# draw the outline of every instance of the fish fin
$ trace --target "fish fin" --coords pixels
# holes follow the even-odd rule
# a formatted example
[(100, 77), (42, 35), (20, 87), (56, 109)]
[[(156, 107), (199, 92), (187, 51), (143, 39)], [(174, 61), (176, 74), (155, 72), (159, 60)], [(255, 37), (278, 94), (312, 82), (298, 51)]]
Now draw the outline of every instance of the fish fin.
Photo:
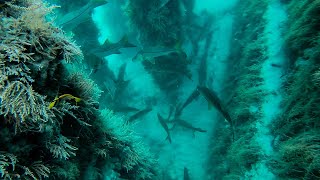
[(74, 98), (75, 102), (77, 103), (81, 101), (81, 98), (75, 97)]
[(48, 107), (50, 109), (52, 109), (54, 106), (56, 102), (57, 101), (54, 101), (50, 103)]
[(137, 46), (129, 42), (128, 37), (127, 35), (124, 35), (120, 41), (124, 48), (134, 47), (138, 47)]
[(118, 50), (115, 50), (113, 54), (120, 54), (122, 53)]
[(166, 139), (164, 140), (168, 140), (170, 144), (172, 143), (170, 135), (167, 135)]
[(132, 58), (132, 62), (136, 62), (141, 61), (142, 58), (140, 53), (139, 52)]
[(189, 80), (193, 81), (192, 76), (193, 75), (189, 72), (188, 72), (184, 74)]
[(107, 38), (104, 43), (102, 45), (103, 47), (107, 47), (111, 45), (112, 44)]
[(170, 128), (169, 129), (171, 132), (174, 128), (175, 130), (176, 124), (175, 124)]
[(138, 52), (137, 53), (133, 58), (132, 61), (134, 62), (138, 62), (147, 61), (151, 59), (149, 58), (144, 56), (143, 53), (144, 53), (142, 50)]
[(155, 63), (155, 58), (150, 58), (152, 59), (148, 58), (148, 60), (151, 64), (155, 65), (156, 61)]
[(120, 66), (118, 73), (117, 81), (119, 82), (123, 82), (124, 80), (125, 75), (126, 73), (125, 74), (126, 70), (126, 65), (128, 64), (124, 63)]
[(196, 128), (195, 131), (206, 133), (208, 131), (200, 128)]

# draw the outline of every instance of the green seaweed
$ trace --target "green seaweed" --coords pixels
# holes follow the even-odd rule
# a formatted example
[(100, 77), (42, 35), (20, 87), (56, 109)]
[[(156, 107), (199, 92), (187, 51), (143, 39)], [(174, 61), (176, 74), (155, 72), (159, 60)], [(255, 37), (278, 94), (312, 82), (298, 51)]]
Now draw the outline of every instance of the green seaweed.
[[(156, 174), (156, 164), (152, 154), (145, 147), (132, 132), (132, 127), (126, 126), (120, 118), (114, 118), (113, 114), (99, 111), (99, 100), (101, 92), (99, 88), (79, 66), (83, 57), (81, 50), (61, 29), (55, 27), (46, 17), (53, 9), (39, 0), (22, 0), (6, 6), (6, 14), (1, 14), (0, 32), (1, 36), (0, 53), (0, 95), (1, 99), (0, 112), (0, 177), (6, 179), (39, 179), (46, 178), (69, 179), (78, 179), (84, 176), (88, 166), (93, 166), (98, 173), (105, 169), (107, 164), (114, 164), (108, 168), (119, 175), (131, 179), (152, 179)], [(82, 99), (76, 105), (72, 102), (66, 101), (61, 101), (51, 108), (47, 108), (53, 98), (63, 94), (71, 94)], [(116, 121), (117, 125), (110, 128), (112, 121)]]
[(319, 117), (320, 116), (318, 108), (320, 106), (318, 78), (317, 74), (319, 67), (319, 22), (320, 24), (319, 12), (320, 2), (316, 0), (298, 1), (292, 0), (288, 5), (288, 11), (289, 17), (288, 24), (288, 28), (285, 34), (285, 41), (287, 50), (289, 53), (289, 58), (292, 65), (291, 72), (287, 77), (287, 81), (284, 87), (286, 96), (283, 101), (282, 106), (283, 110), (281, 116), (272, 126), (272, 132), (275, 137), (274, 141), (275, 155), (269, 162), (270, 166), (276, 175), (284, 179), (319, 179), (320, 175), (319, 172), (320, 162), (318, 158), (320, 156), (319, 151), (319, 128), (320, 124)]
[(260, 75), (262, 64), (266, 59), (266, 48), (263, 35), (265, 25), (265, 21), (261, 19), (267, 9), (268, 1), (256, 1), (250, 0), (237, 5), (235, 9), (235, 16), (234, 33), (232, 39), (232, 49), (230, 53), (228, 67), (232, 73), (228, 74), (229, 77), (225, 78), (227, 83), (221, 95), (227, 99), (227, 108), (234, 122), (235, 139), (232, 143), (230, 139), (224, 138), (228, 134), (222, 124), (217, 126), (215, 130), (221, 138), (214, 138), (212, 149), (212, 158), (215, 163), (210, 164), (208, 171), (212, 173), (216, 179), (240, 179), (245, 177), (245, 173), (251, 170), (257, 162), (261, 160), (264, 156), (253, 135), (257, 132), (255, 125), (262, 115), (261, 104), (261, 97), (267, 95), (263, 87), (263, 79)]

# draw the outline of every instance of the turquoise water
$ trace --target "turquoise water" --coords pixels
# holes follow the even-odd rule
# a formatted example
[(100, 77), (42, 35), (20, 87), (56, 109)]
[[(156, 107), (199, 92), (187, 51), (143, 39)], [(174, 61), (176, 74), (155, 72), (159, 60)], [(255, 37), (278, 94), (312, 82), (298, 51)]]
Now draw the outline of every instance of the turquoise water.
[(320, 42), (318, 28), (320, 21), (318, 14), (320, 5), (319, 1), (251, 0), (244, 1), (232, 0), (219, 1), (191, 0), (52, 0), (48, 1), (34, 0), (17, 0), (16, 2), (0, 1), (1, 18), (0, 73), (0, 179), (105, 179), (204, 180), (235, 179), (262, 180), (285, 179), (320, 179), (319, 124), (319, 52)]

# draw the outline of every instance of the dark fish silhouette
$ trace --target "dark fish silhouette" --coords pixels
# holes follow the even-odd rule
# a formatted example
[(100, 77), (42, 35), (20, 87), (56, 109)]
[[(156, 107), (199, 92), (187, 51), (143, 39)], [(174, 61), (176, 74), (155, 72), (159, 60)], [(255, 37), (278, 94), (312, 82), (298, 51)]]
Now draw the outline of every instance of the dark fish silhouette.
[(147, 108), (143, 110), (141, 110), (131, 116), (128, 121), (131, 122), (132, 122), (137, 119), (145, 115), (151, 111), (152, 111), (152, 108)]
[(185, 107), (186, 107), (192, 102), (199, 97), (200, 93), (197, 88), (189, 95), (189, 96), (182, 106), (179, 108), (177, 108), (175, 115), (176, 117), (181, 115), (182, 112)]
[(224, 106), (222, 105), (221, 101), (218, 97), (214, 91), (212, 91), (206, 87), (200, 86), (197, 87), (197, 88), (202, 95), (203, 95), (210, 105), (213, 105), (224, 117), (227, 120), (231, 127), (233, 127), (233, 123), (231, 118), (229, 114), (226, 110)]
[(186, 180), (190, 180), (188, 169), (185, 167), (184, 168), (184, 178), (182, 179)]
[(179, 126), (192, 130), (193, 132), (193, 133), (197, 131), (198, 132), (207, 132), (207, 131), (200, 128), (195, 127), (191, 124), (184, 120), (180, 119), (174, 119), (174, 120), (169, 122), (174, 123), (174, 128), (175, 126)]
[(165, 119), (158, 113), (158, 115), (157, 113), (158, 119), (161, 125), (166, 132), (167, 134), (167, 138), (166, 138), (171, 144), (171, 141), (172, 143), (171, 138), (168, 126)]
[(235, 134), (233, 122), (230, 115), (229, 114), (225, 108), (222, 104), (222, 103), (214, 91), (212, 91), (206, 87), (200, 86), (197, 87), (199, 91), (205, 98), (208, 102), (209, 103), (215, 107), (224, 117), (226, 121), (230, 124), (232, 135), (232, 139), (234, 142), (234, 138)]
[(152, 63), (153, 64), (155, 64), (155, 58), (162, 56), (166, 56), (172, 53), (177, 53), (179, 54), (182, 50), (178, 48), (174, 48), (164, 47), (159, 46), (157, 47), (148, 47), (141, 50), (132, 58), (133, 63), (134, 62), (140, 61), (144, 61), (146, 60)]
[(126, 35), (124, 36), (123, 36), (121, 40), (120, 40), (116, 43), (112, 43), (108, 40), (105, 41), (104, 44), (98, 47), (91, 50), (90, 53), (95, 55), (98, 57), (103, 58), (110, 55), (115, 54), (121, 54), (120, 49), (125, 48), (129, 48), (136, 47), (136, 46), (128, 41), (128, 37)]
[(64, 28), (62, 29), (68, 30), (72, 30), (78, 26), (78, 25), (87, 21), (91, 19), (91, 14), (94, 8), (103, 5), (107, 3), (107, 1), (103, 0), (90, 0), (86, 5), (79, 9), (68, 13), (59, 19), (57, 23), (60, 26)]
[(117, 78), (114, 82), (115, 84), (115, 89), (114, 98), (116, 101), (119, 97), (121, 100), (121, 96), (125, 90), (126, 90), (128, 86), (131, 81), (129, 80), (124, 80), (125, 73), (126, 67), (126, 63), (125, 63), (123, 64), (122, 64), (119, 70)]
[(207, 79), (207, 72), (208, 62), (207, 64), (208, 59), (208, 55), (210, 47), (212, 40), (213, 33), (211, 31), (206, 38), (205, 43), (204, 52), (201, 58), (200, 59), (199, 69), (198, 74), (199, 85), (204, 86), (206, 85)]
[(126, 63), (125, 63), (120, 66), (118, 74), (117, 79), (115, 82), (116, 84), (125, 82), (124, 78), (126, 69)]

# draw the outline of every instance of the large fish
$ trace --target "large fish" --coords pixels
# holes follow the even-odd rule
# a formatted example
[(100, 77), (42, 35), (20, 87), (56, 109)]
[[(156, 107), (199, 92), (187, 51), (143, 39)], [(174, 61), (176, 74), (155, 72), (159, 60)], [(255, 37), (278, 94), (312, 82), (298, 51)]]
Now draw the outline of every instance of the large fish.
[(161, 125), (166, 132), (167, 134), (167, 138), (166, 138), (171, 144), (171, 141), (172, 143), (171, 138), (168, 125), (167, 124), (165, 119), (158, 113), (158, 115), (157, 113), (158, 119)]
[(214, 106), (224, 117), (228, 122), (233, 129), (233, 123), (231, 118), (229, 114), (226, 110), (224, 106), (222, 105), (221, 101), (218, 97), (215, 92), (212, 91), (206, 87), (200, 86), (197, 87), (197, 88), (202, 95), (203, 95), (210, 105)]
[(171, 55), (169, 54), (176, 53), (181, 54), (181, 50), (177, 48), (162, 47), (158, 46), (160, 47), (151, 47), (145, 48), (141, 50), (134, 56), (132, 60), (133, 62), (142, 61), (146, 60), (152, 62), (154, 65), (154, 62), (155, 58), (163, 56)]
[(230, 115), (227, 111), (218, 97), (214, 91), (212, 91), (206, 87), (200, 86), (196, 87), (198, 88), (199, 92), (203, 95), (210, 105), (212, 105), (223, 115), (225, 119), (230, 125), (231, 130), (232, 134), (232, 139), (234, 142), (235, 134), (233, 122)]
[(112, 43), (108, 40), (105, 41), (104, 44), (90, 51), (90, 53), (95, 55), (101, 58), (103, 58), (110, 55), (115, 54), (121, 54), (120, 49), (125, 48), (129, 48), (136, 47), (136, 46), (128, 41), (128, 37), (127, 36), (123, 36), (121, 40), (116, 43)]
[(205, 47), (203, 48), (204, 52), (201, 57), (200, 60), (198, 75), (199, 85), (204, 86), (206, 85), (207, 79), (207, 73), (208, 61), (208, 54), (212, 40), (213, 32), (209, 33), (207, 38), (206, 39), (205, 43)]
[(99, 6), (106, 4), (108, 2), (105, 0), (90, 0), (86, 5), (79, 9), (68, 13), (59, 19), (57, 23), (59, 26), (63, 27), (64, 30), (68, 30), (70, 31), (72, 30), (82, 23), (83, 23), (91, 19), (91, 16), (93, 9)]
[(179, 118), (180, 119), (174, 119), (173, 121), (169, 121), (173, 123), (174, 123), (174, 127), (176, 126), (180, 126), (184, 128), (192, 130), (194, 132), (207, 132), (207, 131), (200, 128), (195, 127), (191, 124), (186, 121)]

